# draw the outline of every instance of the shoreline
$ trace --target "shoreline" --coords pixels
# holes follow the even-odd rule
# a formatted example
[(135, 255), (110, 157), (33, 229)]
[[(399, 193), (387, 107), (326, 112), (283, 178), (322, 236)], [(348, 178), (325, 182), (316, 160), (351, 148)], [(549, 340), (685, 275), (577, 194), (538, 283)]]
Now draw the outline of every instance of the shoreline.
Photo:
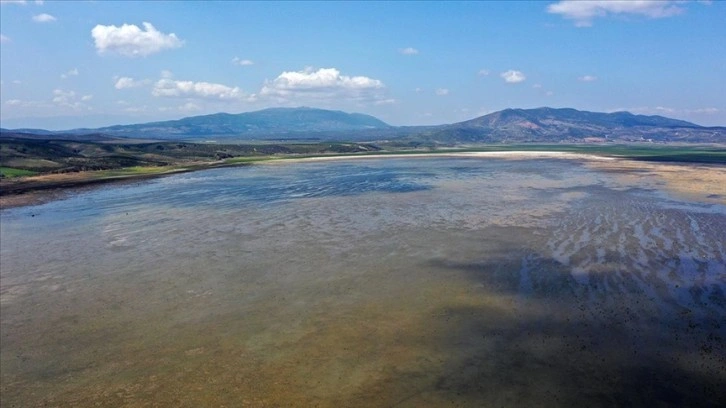
[[(604, 171), (645, 171), (649, 174), (663, 178), (668, 190), (688, 198), (699, 198), (708, 203), (726, 204), (726, 186), (726, 171), (707, 174), (705, 178), (694, 174), (695, 169), (715, 172), (712, 165), (706, 165), (699, 163), (667, 163), (638, 161), (625, 158), (593, 154), (553, 151), (520, 151), (454, 152), (441, 151), (420, 153), (380, 153), (356, 155), (334, 155), (303, 157), (268, 157), (237, 162), (221, 162), (197, 163), (184, 167), (153, 173), (116, 175), (100, 177), (94, 172), (67, 173), (33, 176), (16, 181), (6, 181), (0, 184), (0, 210), (41, 204), (64, 198), (75, 193), (107, 184), (127, 182), (135, 182), (178, 174), (218, 168), (236, 167), (257, 164), (277, 165), (287, 163), (326, 161), (398, 158), (484, 158), (518, 160), (543, 158), (581, 160), (590, 163), (589, 167)], [(712, 190), (701, 194), (697, 194), (698, 187)], [(665, 170), (665, 174), (660, 174), (660, 170)], [(694, 184), (694, 179), (701, 184)], [(702, 185), (705, 180), (707, 186)]]

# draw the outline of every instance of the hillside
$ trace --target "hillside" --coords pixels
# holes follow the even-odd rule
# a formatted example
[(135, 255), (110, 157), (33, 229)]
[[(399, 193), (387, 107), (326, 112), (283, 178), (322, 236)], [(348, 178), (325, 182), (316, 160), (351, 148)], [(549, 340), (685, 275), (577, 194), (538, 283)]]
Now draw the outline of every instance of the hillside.
[(190, 117), (176, 120), (127, 125), (122, 125), (100, 128), (92, 131), (116, 136), (137, 137), (148, 137), (158, 139), (168, 139), (216, 137), (232, 137), (240, 139), (268, 138), (285, 136), (296, 137), (304, 137), (311, 133), (348, 131), (391, 128), (388, 124), (372, 116), (356, 113), (309, 108), (272, 108), (258, 111), (235, 114), (223, 113)]
[(726, 127), (703, 127), (689, 122), (658, 116), (635, 115), (628, 112), (605, 113), (581, 111), (569, 108), (551, 108), (545, 107), (533, 109), (508, 109), (466, 121), (445, 126), (418, 136), (426, 141), (446, 144), (467, 143), (503, 143), (544, 142), (549, 143), (595, 141), (641, 142), (675, 142), (726, 143)]
[(487, 143), (566, 143), (601, 142), (726, 143), (726, 127), (704, 127), (686, 121), (657, 116), (636, 115), (628, 112), (601, 113), (584, 111), (568, 108), (543, 108), (532, 109), (507, 109), (462, 122), (437, 126), (391, 126), (372, 116), (362, 114), (309, 108), (274, 108), (238, 114), (220, 113), (159, 122), (113, 126), (95, 129), (79, 129), (57, 132), (38, 130), (1, 130), (4, 136), (23, 133), (25, 138), (77, 140), (99, 140), (103, 138), (123, 138), (152, 140), (219, 141), (273, 140), (278, 141), (314, 141), (333, 140), (354, 142), (375, 141), (389, 141), (406, 146), (429, 145), (449, 145)]

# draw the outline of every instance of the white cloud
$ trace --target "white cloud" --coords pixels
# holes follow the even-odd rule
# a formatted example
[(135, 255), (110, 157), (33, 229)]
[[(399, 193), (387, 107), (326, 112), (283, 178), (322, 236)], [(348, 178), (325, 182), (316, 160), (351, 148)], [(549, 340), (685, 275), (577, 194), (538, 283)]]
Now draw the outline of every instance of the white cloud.
[(701, 108), (689, 110), (690, 113), (703, 114), (716, 114), (720, 112), (721, 111), (717, 108), (709, 107), (711, 108)]
[(592, 25), (593, 19), (610, 15), (638, 15), (650, 18), (661, 18), (670, 17), (681, 13), (685, 10), (677, 5), (677, 1), (663, 0), (641, 0), (637, 1), (629, 0), (610, 0), (582, 1), (562, 0), (557, 3), (551, 4), (546, 8), (549, 13), (558, 14), (567, 19), (573, 20), (578, 27), (588, 27)]
[(93, 97), (93, 95), (89, 94), (90, 95), (85, 95), (81, 97), (81, 101), (90, 101)]
[(80, 98), (80, 101), (75, 91), (67, 91), (60, 89), (55, 89), (53, 92), (53, 97), (52, 101), (56, 106), (64, 108), (68, 108), (73, 110), (77, 110), (84, 109), (91, 110), (92, 108), (81, 102), (90, 100), (93, 96), (86, 95)]
[[(28, 4), (26, 0), (0, 0), (0, 5), (13, 4), (20, 5), (24, 6)], [(36, 0), (34, 3), (37, 5), (43, 5), (45, 1), (40, 0)]]
[(490, 73), (490, 71), (486, 69), (482, 69), (478, 71), (478, 75), (481, 76), (488, 76)]
[(499, 76), (503, 78), (505, 82), (510, 83), (518, 83), (522, 82), (526, 80), (526, 76), (520, 71), (514, 70), (508, 70), (508, 71), (501, 73)]
[(237, 87), (231, 87), (221, 84), (205, 82), (182, 81), (174, 80), (170, 78), (162, 78), (155, 83), (152, 92), (152, 96), (163, 97), (193, 97), (210, 99), (231, 100), (239, 100), (245, 97), (244, 93)]
[(341, 75), (340, 71), (335, 68), (323, 68), (316, 70), (312, 68), (307, 68), (301, 71), (285, 71), (272, 81), (266, 81), (260, 92), (260, 96), (276, 98), (281, 101), (296, 99), (338, 99), (356, 100), (360, 102), (384, 100), (383, 92), (385, 85), (379, 80), (363, 76), (351, 76)]
[(32, 108), (36, 109), (41, 108), (48, 108), (49, 106), (47, 102), (41, 101), (24, 100), (14, 99), (4, 101), (6, 105), (18, 108)]
[(18, 80), (13, 80), (12, 83), (17, 85), (22, 84), (22, 81)]
[(385, 99), (376, 101), (374, 104), (377, 105), (385, 105), (398, 103), (396, 99), (388, 98), (390, 99)]
[(595, 76), (589, 75), (585, 75), (580, 77), (579, 76), (578, 80), (584, 82), (592, 82), (597, 80), (597, 77)]
[(65, 73), (60, 75), (61, 79), (65, 79), (71, 76), (78, 76), (79, 72), (77, 68), (74, 68)]
[(139, 87), (151, 84), (151, 80), (136, 80), (130, 77), (114, 77), (115, 83), (114, 87), (117, 89), (123, 89)]
[(696, 108), (678, 108), (659, 106), (654, 107), (640, 106), (641, 107), (622, 108), (614, 109), (607, 111), (610, 112), (627, 111), (635, 114), (654, 115), (668, 115), (686, 117), (693, 115), (699, 116), (702, 115), (713, 115), (722, 112), (722, 110), (714, 107)]
[(129, 107), (122, 109), (126, 112), (133, 113), (137, 113), (144, 112), (148, 111), (148, 106), (146, 105), (142, 105), (144, 106), (137, 106)]
[(3, 34), (0, 34), (0, 43), (7, 43), (11, 42), (11, 38)]
[(406, 47), (408, 48), (399, 49), (399, 53), (405, 55), (415, 55), (419, 53), (420, 52), (416, 49), (411, 47)]
[(53, 92), (54, 97), (52, 101), (58, 104), (68, 104), (71, 100), (75, 98), (75, 91), (66, 91), (59, 89), (55, 89)]
[(540, 84), (534, 84), (532, 87), (536, 89), (541, 89), (542, 87), (542, 85)]
[(248, 59), (241, 59), (237, 57), (234, 57), (232, 60), (232, 64), (240, 66), (249, 66), (254, 65), (254, 62)]
[(36, 15), (31, 18), (35, 22), (43, 23), (56, 21), (57, 19), (53, 16), (49, 14), (43, 13), (42, 14)]
[(443, 88), (438, 88), (437, 90), (436, 88), (435, 94), (438, 96), (445, 96), (449, 94), (449, 89)]
[(198, 105), (192, 102), (188, 102), (178, 107), (178, 110), (185, 112), (199, 111), (202, 108)]
[(147, 56), (168, 49), (178, 48), (182, 46), (184, 42), (177, 37), (174, 33), (169, 34), (165, 34), (159, 31), (151, 23), (143, 22), (144, 31), (136, 25), (124, 24), (120, 27), (112, 25), (108, 26), (101, 25), (97, 25), (92, 29), (91, 33), (95, 43), (95, 46), (100, 54), (109, 53), (116, 53), (123, 56), (130, 57)]

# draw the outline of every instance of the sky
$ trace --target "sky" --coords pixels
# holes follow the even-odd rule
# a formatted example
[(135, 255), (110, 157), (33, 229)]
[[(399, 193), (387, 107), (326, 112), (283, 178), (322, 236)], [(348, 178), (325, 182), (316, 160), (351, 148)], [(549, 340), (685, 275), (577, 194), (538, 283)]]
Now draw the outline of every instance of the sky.
[(506, 108), (564, 107), (601, 112), (621, 111), (678, 118), (709, 126), (726, 126), (726, 1), (596, 1), (472, 2), (141, 2), (1, 1), (0, 6), (0, 126), (7, 128), (40, 128), (56, 130), (166, 120), (219, 112), (240, 113), (272, 107), (304, 106), (371, 114), (393, 125), (427, 125), (463, 121)]

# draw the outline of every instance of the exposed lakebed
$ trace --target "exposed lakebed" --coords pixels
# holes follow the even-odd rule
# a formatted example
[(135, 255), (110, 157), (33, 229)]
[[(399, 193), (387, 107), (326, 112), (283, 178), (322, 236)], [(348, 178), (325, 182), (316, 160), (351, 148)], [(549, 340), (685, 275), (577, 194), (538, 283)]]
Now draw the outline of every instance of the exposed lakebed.
[(349, 160), (269, 164), (186, 173), (129, 185), (108, 186), (42, 205), (2, 211), (0, 308), (2, 345), (0, 366), (2, 406), (317, 406), (609, 406), (616, 405), (715, 406), (726, 398), (726, 206), (675, 198), (649, 182), (587, 167), (583, 161), (546, 158), (506, 159), (434, 157)]

